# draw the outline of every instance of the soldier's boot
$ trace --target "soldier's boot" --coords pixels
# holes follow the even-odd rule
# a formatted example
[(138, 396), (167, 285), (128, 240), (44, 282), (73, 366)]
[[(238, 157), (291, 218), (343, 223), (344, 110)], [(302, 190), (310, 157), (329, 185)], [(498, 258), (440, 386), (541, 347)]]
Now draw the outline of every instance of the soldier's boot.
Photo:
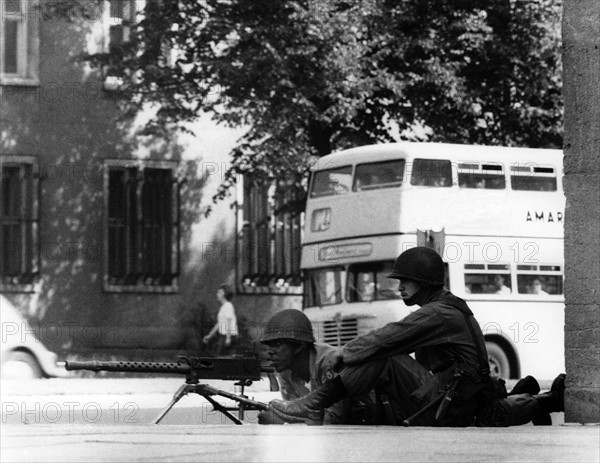
[(525, 394), (534, 395), (540, 393), (540, 388), (539, 384), (536, 379), (532, 376), (528, 375), (517, 382), (511, 391), (508, 395)]
[(324, 410), (347, 396), (347, 392), (339, 375), (332, 380), (325, 382), (322, 386), (303, 397), (298, 399), (288, 401), (274, 400), (269, 403), (269, 409), (277, 416), (281, 419), (289, 423), (305, 423), (309, 425), (319, 425), (323, 424)]
[(564, 400), (565, 380), (566, 376), (564, 373), (557, 376), (553, 382), (550, 391), (542, 394), (534, 395), (540, 406), (540, 412), (532, 421), (534, 425), (551, 425), (552, 423), (550, 413), (555, 412), (564, 412)]

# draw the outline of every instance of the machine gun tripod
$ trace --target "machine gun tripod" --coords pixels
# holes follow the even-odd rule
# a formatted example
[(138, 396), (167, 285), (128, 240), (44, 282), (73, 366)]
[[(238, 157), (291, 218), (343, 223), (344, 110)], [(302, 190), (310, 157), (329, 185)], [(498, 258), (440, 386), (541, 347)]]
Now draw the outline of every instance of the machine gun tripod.
[[(240, 380), (234, 384), (235, 388), (239, 390), (239, 394), (234, 394), (218, 389), (206, 384), (191, 384), (187, 382), (181, 386), (174, 395), (172, 400), (158, 416), (154, 419), (153, 424), (158, 424), (162, 419), (181, 398), (189, 393), (195, 393), (201, 395), (213, 406), (214, 410), (219, 411), (236, 424), (241, 425), (244, 418), (246, 410), (267, 410), (267, 404), (249, 399), (244, 393), (244, 387), (251, 384), (251, 380)], [(236, 401), (240, 404), (233, 408), (224, 406), (211, 397), (215, 395), (225, 397)], [(238, 418), (231, 414), (230, 410), (238, 410)]]
[[(231, 357), (180, 357), (176, 363), (160, 362), (114, 361), (105, 362), (97, 361), (84, 362), (72, 361), (65, 362), (65, 370), (79, 370), (148, 373), (181, 374), (186, 376), (185, 382), (176, 392), (171, 401), (152, 423), (158, 424), (177, 402), (184, 396), (190, 393), (195, 393), (204, 397), (218, 411), (240, 426), (247, 410), (264, 410), (268, 408), (267, 404), (249, 399), (244, 393), (244, 388), (252, 384), (252, 381), (261, 379), (261, 373), (269, 373), (270, 387), (273, 392), (279, 389), (276, 380), (273, 376), (273, 368), (262, 365), (256, 357), (233, 356)], [(237, 393), (230, 393), (199, 382), (207, 379), (235, 380), (235, 389)], [(238, 402), (238, 407), (226, 407), (216, 401), (213, 396), (221, 396)], [(230, 411), (237, 410), (238, 415), (237, 419)]]

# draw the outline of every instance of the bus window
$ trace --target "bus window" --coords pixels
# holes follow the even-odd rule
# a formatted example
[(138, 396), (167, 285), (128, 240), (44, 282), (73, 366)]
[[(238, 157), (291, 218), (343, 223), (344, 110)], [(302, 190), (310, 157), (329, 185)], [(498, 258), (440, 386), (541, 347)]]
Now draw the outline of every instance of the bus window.
[(395, 160), (376, 163), (358, 164), (356, 167), (353, 190), (356, 191), (385, 188), (397, 187), (402, 184), (405, 160)]
[(318, 197), (343, 194), (349, 192), (352, 184), (352, 166), (346, 166), (340, 168), (324, 170), (316, 172), (314, 175), (310, 196), (313, 197)]
[(553, 167), (544, 167), (528, 165), (517, 165), (511, 166), (511, 184), (513, 190), (536, 191), (557, 191), (557, 182), (555, 170)]
[(305, 285), (305, 292), (304, 303), (305, 307), (318, 306), (324, 306), (342, 303), (342, 296), (344, 292), (344, 280), (343, 276), (344, 270), (342, 267), (330, 267), (332, 268), (317, 269), (306, 272)]
[(348, 273), (348, 302), (368, 302), (378, 300), (397, 299), (401, 298), (398, 288), (398, 280), (386, 278), (392, 272), (393, 264), (392, 260), (387, 262), (378, 262), (366, 264), (359, 264), (350, 266)]
[(518, 293), (523, 294), (550, 295), (558, 295), (563, 294), (563, 279), (560, 266), (552, 265), (517, 265), (517, 277)]
[(462, 163), (458, 164), (458, 181), (461, 188), (503, 189), (505, 188), (505, 178), (503, 166), (499, 164)]
[(452, 186), (452, 179), (451, 162), (448, 160), (442, 160), (420, 159), (416, 158), (414, 161), (412, 168), (411, 185), (441, 187), (448, 187)]
[(509, 264), (465, 264), (465, 292), (469, 294), (511, 294), (512, 291)]

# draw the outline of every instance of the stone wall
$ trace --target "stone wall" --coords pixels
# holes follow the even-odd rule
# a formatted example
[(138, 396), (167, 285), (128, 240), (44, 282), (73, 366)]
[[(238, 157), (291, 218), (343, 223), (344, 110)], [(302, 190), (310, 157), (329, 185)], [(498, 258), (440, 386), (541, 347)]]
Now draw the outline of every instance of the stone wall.
[(564, 183), (567, 202), (565, 229), (565, 289), (566, 303), (565, 326), (565, 347), (567, 382), (565, 398), (565, 422), (600, 422), (600, 176), (600, 2), (596, 0), (565, 0), (563, 10), (563, 35), (565, 122), (565, 172)]

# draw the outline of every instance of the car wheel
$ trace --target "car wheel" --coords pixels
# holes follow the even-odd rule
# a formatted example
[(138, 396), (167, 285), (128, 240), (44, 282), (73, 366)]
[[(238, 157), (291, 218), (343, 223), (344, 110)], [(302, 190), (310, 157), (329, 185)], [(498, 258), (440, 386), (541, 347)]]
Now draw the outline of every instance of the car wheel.
[(495, 378), (510, 378), (510, 363), (508, 357), (504, 351), (499, 345), (490, 342), (486, 342), (486, 347), (488, 354), (488, 358), (490, 371), (490, 375)]
[(39, 378), (43, 377), (43, 372), (38, 362), (34, 356), (26, 352), (20, 351), (14, 351), (6, 354), (6, 359), (2, 365), (2, 379), (24, 379)]

